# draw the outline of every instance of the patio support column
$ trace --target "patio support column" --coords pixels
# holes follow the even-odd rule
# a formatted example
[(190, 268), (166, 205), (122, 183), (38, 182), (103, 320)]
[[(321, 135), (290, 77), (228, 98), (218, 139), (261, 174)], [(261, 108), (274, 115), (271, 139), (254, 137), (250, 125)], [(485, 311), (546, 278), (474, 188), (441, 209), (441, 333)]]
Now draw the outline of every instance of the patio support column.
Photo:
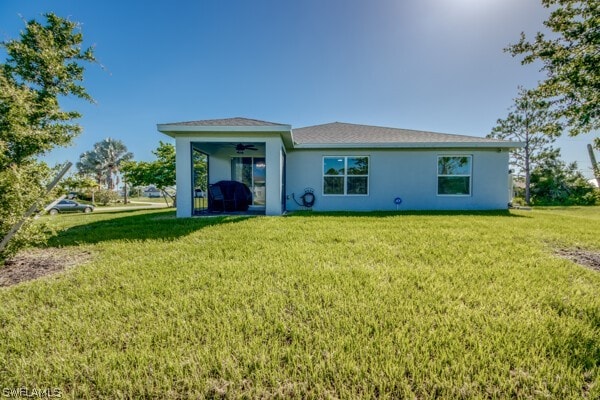
[(265, 211), (266, 215), (282, 215), (281, 202), (281, 159), (280, 152), (282, 144), (280, 138), (268, 138), (265, 144), (266, 180), (266, 204)]
[(177, 194), (176, 198), (177, 204), (177, 209), (176, 213), (177, 217), (192, 217), (192, 173), (191, 142), (189, 138), (176, 138), (176, 178)]

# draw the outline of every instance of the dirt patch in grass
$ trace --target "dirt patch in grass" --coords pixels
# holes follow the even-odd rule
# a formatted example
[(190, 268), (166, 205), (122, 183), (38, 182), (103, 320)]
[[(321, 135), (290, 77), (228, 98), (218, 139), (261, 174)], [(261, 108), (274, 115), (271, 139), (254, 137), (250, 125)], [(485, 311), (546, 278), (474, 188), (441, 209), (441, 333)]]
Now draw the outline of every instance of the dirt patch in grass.
[(560, 257), (568, 259), (580, 265), (585, 266), (594, 270), (600, 272), (600, 252), (596, 251), (592, 251), (576, 248), (574, 249), (562, 249), (556, 250), (556, 254)]
[(86, 251), (78, 251), (71, 249), (67, 250), (54, 248), (36, 249), (23, 252), (6, 261), (4, 266), (0, 266), (0, 287), (5, 287), (15, 285), (19, 283), (35, 279), (62, 271), (70, 267), (84, 263), (91, 259), (91, 253)]

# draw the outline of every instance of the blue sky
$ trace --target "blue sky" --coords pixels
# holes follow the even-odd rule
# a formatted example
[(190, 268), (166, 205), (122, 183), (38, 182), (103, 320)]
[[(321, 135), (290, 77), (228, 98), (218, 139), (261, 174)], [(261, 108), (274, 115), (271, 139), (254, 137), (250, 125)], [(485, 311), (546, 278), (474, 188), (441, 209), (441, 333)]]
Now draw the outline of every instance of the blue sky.
[[(158, 123), (240, 116), (290, 124), (295, 127), (338, 121), (481, 136), (486, 136), (499, 118), (505, 116), (519, 85), (532, 88), (542, 76), (538, 65), (524, 66), (501, 49), (517, 41), (521, 30), (531, 35), (542, 28), (548, 12), (537, 0), (257, 0), (163, 1), (1, 0), (0, 5), (0, 39), (16, 38), (24, 25), (23, 19), (41, 19), (42, 13), (51, 11), (81, 23), (86, 44), (95, 46), (95, 55), (103, 66), (89, 65), (84, 84), (97, 104), (67, 101), (64, 106), (82, 111), (84, 132), (71, 147), (55, 150), (44, 158), (51, 164), (77, 160), (80, 153), (91, 148), (95, 142), (110, 137), (122, 140), (139, 160), (148, 160), (160, 140), (171, 140), (155, 130)], [(564, 137), (557, 143), (566, 161), (577, 161), (581, 170), (588, 176), (592, 174), (585, 146), (597, 133), (574, 138)]]

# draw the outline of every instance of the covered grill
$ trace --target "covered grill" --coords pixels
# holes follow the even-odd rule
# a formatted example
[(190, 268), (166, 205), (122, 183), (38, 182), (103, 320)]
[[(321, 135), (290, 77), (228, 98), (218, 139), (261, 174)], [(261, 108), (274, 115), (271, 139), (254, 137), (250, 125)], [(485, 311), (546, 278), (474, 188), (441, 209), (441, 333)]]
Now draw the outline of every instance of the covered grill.
[(247, 211), (252, 202), (252, 194), (248, 186), (241, 182), (235, 181), (220, 181), (211, 185), (210, 185), (208, 190), (209, 196), (209, 211), (216, 212), (243, 211)]

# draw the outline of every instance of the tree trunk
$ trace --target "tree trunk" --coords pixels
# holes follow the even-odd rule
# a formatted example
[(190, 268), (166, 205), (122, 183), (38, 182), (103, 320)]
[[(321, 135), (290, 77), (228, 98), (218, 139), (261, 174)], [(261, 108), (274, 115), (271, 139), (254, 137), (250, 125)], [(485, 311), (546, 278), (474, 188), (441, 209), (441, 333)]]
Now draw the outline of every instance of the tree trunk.
[(112, 176), (112, 171), (109, 170), (106, 175), (107, 186), (108, 190), (113, 190), (114, 188), (114, 186)]
[(528, 150), (526, 148), (525, 163), (525, 201), (528, 206), (530, 206), (530, 167)]
[(160, 189), (162, 193), (164, 199), (167, 206), (168, 207), (170, 207), (169, 203), (166, 196), (167, 196), (167, 194), (165, 190), (161, 189)]
[(529, 121), (529, 117), (526, 113), (525, 120), (525, 179), (525, 201), (527, 206), (530, 206), (530, 176), (531, 172), (530, 157), (530, 144)]
[[(173, 196), (169, 194), (166, 190), (162, 189), (160, 189), (162, 193), (164, 198), (167, 205), (167, 207), (175, 207), (176, 205), (176, 197)], [(167, 199), (167, 195), (172, 200), (172, 204), (170, 206)]]
[(600, 189), (600, 167), (596, 160), (592, 145), (588, 143), (587, 147), (590, 159), (590, 161), (592, 165), (592, 169), (594, 174), (594, 179), (595, 177), (597, 185)]
[(127, 184), (125, 176), (123, 176), (123, 181), (124, 199), (124, 204), (127, 204), (128, 202), (127, 185)]

